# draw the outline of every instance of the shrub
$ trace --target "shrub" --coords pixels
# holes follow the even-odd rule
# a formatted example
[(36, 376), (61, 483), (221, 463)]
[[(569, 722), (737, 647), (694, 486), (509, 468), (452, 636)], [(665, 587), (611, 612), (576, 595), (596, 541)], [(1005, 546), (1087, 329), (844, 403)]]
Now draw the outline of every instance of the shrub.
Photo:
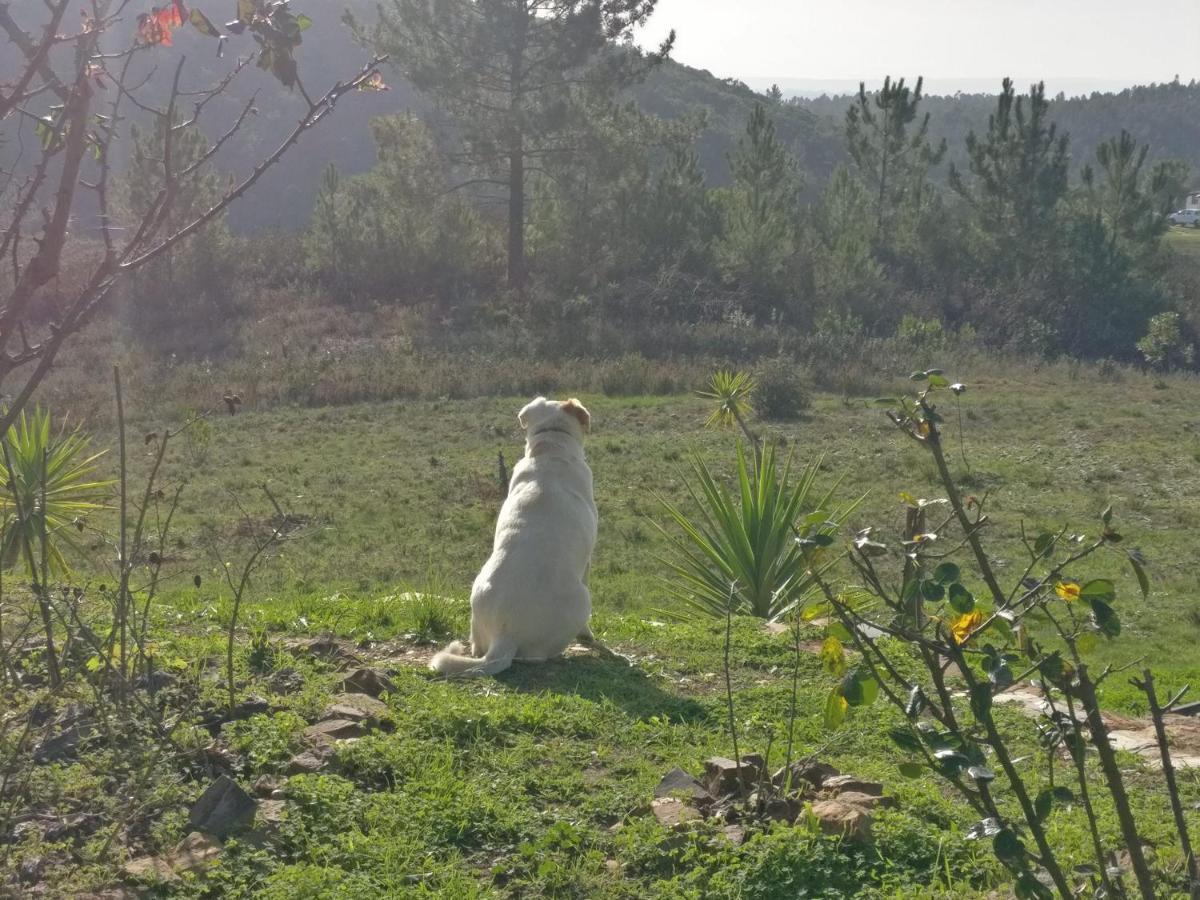
[(812, 404), (806, 377), (794, 360), (781, 356), (777, 356), (762, 363), (756, 371), (756, 385), (755, 398), (759, 413), (765, 419), (773, 421), (791, 421), (800, 417)]

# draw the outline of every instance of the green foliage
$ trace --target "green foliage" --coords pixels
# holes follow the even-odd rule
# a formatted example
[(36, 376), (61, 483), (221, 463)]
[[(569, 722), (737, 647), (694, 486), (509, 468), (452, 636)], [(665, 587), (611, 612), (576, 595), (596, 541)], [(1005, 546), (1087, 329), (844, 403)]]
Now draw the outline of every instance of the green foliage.
[(768, 421), (794, 421), (811, 407), (810, 387), (803, 372), (796, 360), (781, 356), (777, 356), (763, 362), (756, 368), (754, 396), (761, 416)]
[(1185, 366), (1190, 367), (1194, 361), (1195, 349), (1193, 344), (1185, 339), (1181, 325), (1181, 316), (1175, 312), (1165, 312), (1150, 318), (1148, 333), (1137, 341), (1137, 348), (1141, 352), (1147, 363), (1163, 371), (1168, 371), (1174, 367)]
[(281, 711), (271, 715), (259, 714), (244, 720), (230, 722), (224, 729), (225, 736), (232, 748), (246, 755), (256, 772), (278, 771), (287, 760), (298, 751), (301, 741), (301, 734), (307, 725), (304, 719), (290, 711)]
[(343, 180), (332, 165), (326, 170), (304, 245), (311, 273), (330, 287), (336, 298), (344, 302), (404, 300), (410, 302), (428, 296), (459, 299), (485, 281), (496, 263), (496, 238), (481, 215), (463, 197), (448, 190), (445, 171), (428, 129), (415, 117), (404, 115), (377, 118), (371, 122), (379, 159), (375, 168), (367, 174)]
[(665, 561), (674, 575), (666, 583), (667, 591), (693, 613), (722, 617), (732, 602), (734, 611), (766, 619), (780, 619), (799, 604), (813, 586), (811, 567), (820, 549), (832, 543), (832, 534), (849, 510), (835, 510), (829, 505), (833, 490), (819, 497), (814, 486), (821, 462), (813, 462), (792, 482), (790, 458), (779, 472), (774, 447), (768, 443), (752, 471), (740, 443), (736, 454), (735, 489), (732, 494), (719, 482), (699, 457), (692, 462), (693, 481), (686, 486), (699, 515), (691, 517), (664, 499), (663, 506), (684, 537), (671, 537), (675, 558)]
[(68, 572), (66, 550), (81, 550), (75, 538), (89, 516), (104, 509), (113, 482), (96, 479), (96, 463), (104, 453), (89, 453), (91, 438), (79, 429), (54, 433), (49, 412), (38, 407), (31, 414), (23, 411), (4, 438), (11, 474), (5, 478), (6, 488), (0, 495), (0, 514), (3, 518), (0, 558), (5, 566), (28, 570), (30, 560), (40, 569), (43, 536), (49, 571), (53, 576)]
[(804, 184), (796, 161), (776, 137), (774, 124), (763, 105), (757, 104), (747, 122), (745, 134), (729, 157), (733, 183), (720, 196), (724, 229), (715, 249), (718, 264), (727, 277), (748, 289), (758, 313), (766, 314), (778, 303), (787, 287), (788, 268), (797, 248), (799, 216), (799, 196)]

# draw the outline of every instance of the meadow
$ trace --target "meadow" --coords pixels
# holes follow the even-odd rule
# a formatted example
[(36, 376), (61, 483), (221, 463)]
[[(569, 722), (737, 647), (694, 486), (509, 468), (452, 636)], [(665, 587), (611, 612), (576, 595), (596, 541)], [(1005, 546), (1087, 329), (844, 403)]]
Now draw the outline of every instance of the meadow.
[[(469, 582), (487, 554), (501, 494), (497, 453), (510, 465), (522, 451), (515, 414), (525, 397), (401, 401), (320, 408), (268, 407), (217, 415), (171, 443), (161, 484), (168, 494), (185, 481), (164, 569), (172, 573), (152, 610), (154, 654), (172, 677), (197, 686), (197, 711), (217, 706), (231, 597), (220, 569), (245, 557), (244, 522), (274, 515), (260, 487), (265, 483), (286, 513), (288, 540), (256, 575), (240, 612), (235, 662), (240, 703), (264, 705), (212, 732), (184, 714), (174, 740), (180, 758), (138, 779), (139, 758), (101, 749), (33, 772), (43, 818), (67, 821), (84, 812), (98, 824), (80, 833), (27, 830), (7, 850), (8, 870), (61, 896), (149, 882), (154, 896), (875, 897), (995, 896), (1009, 878), (986, 844), (965, 838), (974, 817), (931, 778), (902, 779), (885, 727), (897, 716), (881, 704), (827, 733), (820, 716), (831, 681), (814, 653), (802, 661), (795, 746), (849, 773), (882, 781), (899, 806), (878, 812), (870, 843), (846, 842), (799, 823), (751, 829), (739, 845), (710, 822), (667, 829), (649, 814), (655, 784), (674, 765), (696, 773), (710, 754), (731, 755), (722, 670), (723, 622), (680, 621), (665, 588), (668, 521), (659, 498), (683, 502), (693, 453), (723, 474), (731, 470), (735, 435), (705, 427), (707, 402), (683, 393), (669, 396), (582, 395), (595, 423), (587, 448), (602, 525), (591, 572), (595, 631), (617, 656), (582, 653), (541, 666), (521, 665), (495, 679), (456, 683), (434, 679), (422, 666), (439, 643), (466, 633)], [(952, 372), (969, 390), (943, 408), (953, 466), (964, 491), (988, 497), (998, 572), (1018, 566), (1020, 528), (1096, 530), (1101, 509), (1113, 505), (1128, 544), (1144, 553), (1152, 583), (1145, 602), (1118, 560), (1095, 568), (1118, 583), (1123, 637), (1093, 650), (1097, 662), (1148, 661), (1166, 691), (1200, 680), (1200, 613), (1194, 532), (1200, 516), (1199, 382), (1109, 367), (1032, 365), (986, 372)], [(339, 747), (321, 771), (286, 777), (284, 813), (271, 832), (229, 838), (215, 865), (162, 882), (121, 869), (128, 858), (168, 852), (188, 831), (185, 811), (216, 771), (230, 771), (247, 788), (264, 775), (278, 783), (305, 742), (303, 731), (335, 695), (346, 668), (359, 663), (386, 670), (394, 681), (379, 728)], [(905, 523), (900, 491), (936, 498), (933, 466), (866, 398), (817, 393), (799, 421), (758, 425), (801, 463), (821, 457), (821, 480), (845, 499), (864, 496), (847, 527), (897, 533)], [(743, 749), (779, 751), (791, 679), (790, 640), (749, 619), (734, 623), (731, 674)], [(1139, 760), (1122, 756), (1167, 897), (1184, 890), (1161, 783)], [(152, 462), (139, 437), (175, 414), (147, 394), (130, 402), (131, 468), (135, 485)], [(1051, 816), (1048, 829), (1067, 860), (1087, 860), (1086, 829), (1077, 809)], [(1120, 677), (1105, 682), (1105, 702), (1118, 713), (1142, 714), (1145, 699)], [(1013, 710), (1002, 711), (1022, 747), (1036, 754), (1034, 726)], [(92, 583), (102, 580), (111, 544), (96, 537), (88, 548)], [(1195, 830), (1200, 779), (1193, 769), (1180, 775)], [(105, 415), (96, 413), (98, 445), (115, 444)], [(1115, 817), (1103, 809), (1105, 839), (1119, 842)], [(111, 790), (116, 782), (137, 784), (133, 814), (130, 795)], [(820, 641), (820, 628), (805, 625), (805, 641)]]

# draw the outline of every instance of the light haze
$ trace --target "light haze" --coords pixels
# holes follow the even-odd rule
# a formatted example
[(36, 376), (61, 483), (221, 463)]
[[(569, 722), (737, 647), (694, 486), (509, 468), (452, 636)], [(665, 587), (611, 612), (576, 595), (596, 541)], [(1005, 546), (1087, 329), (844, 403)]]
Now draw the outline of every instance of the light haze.
[(1001, 77), (1011, 75), (1021, 88), (1035, 80), (1046, 80), (1048, 93), (1119, 89), (1132, 85), (1200, 77), (1200, 0), (1147, 0), (1137, 3), (1107, 0), (906, 0), (661, 0), (641, 42), (649, 45), (676, 28), (675, 60), (763, 88), (775, 82), (791, 93), (844, 92), (863, 80), (880, 82), (886, 74), (914, 79), (924, 74), (928, 93), (997, 92)]

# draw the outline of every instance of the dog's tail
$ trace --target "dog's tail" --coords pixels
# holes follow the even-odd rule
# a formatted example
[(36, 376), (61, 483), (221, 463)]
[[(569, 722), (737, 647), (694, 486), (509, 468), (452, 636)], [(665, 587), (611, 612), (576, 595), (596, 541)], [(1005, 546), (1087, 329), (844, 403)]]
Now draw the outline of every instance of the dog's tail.
[(491, 676), (503, 671), (510, 667), (515, 655), (514, 649), (500, 644), (493, 644), (485, 657), (473, 657), (466, 654), (466, 649), (461, 642), (453, 642), (444, 650), (436, 654), (430, 662), (430, 668), (439, 673), (450, 677), (459, 676)]

